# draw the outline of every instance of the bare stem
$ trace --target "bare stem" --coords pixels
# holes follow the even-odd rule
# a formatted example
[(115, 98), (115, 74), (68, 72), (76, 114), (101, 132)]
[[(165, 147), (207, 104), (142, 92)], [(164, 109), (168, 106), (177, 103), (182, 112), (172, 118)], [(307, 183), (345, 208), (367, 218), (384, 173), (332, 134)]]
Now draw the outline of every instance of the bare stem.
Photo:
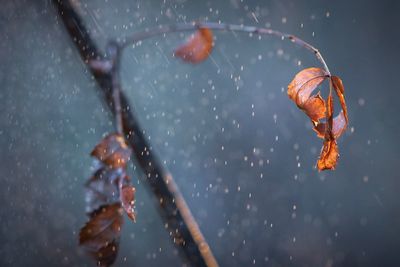
[(123, 123), (122, 116), (121, 99), (120, 94), (121, 96), (121, 87), (119, 73), (120, 62), (120, 58), (121, 50), (117, 43), (112, 41), (108, 44), (108, 48), (107, 50), (109, 59), (111, 62), (111, 68), (110, 72), (111, 76), (111, 80), (112, 86), (111, 84), (113, 103), (115, 112), (114, 112), (116, 127), (117, 132), (122, 135), (123, 133)]
[(287, 39), (296, 44), (310, 51), (315, 55), (317, 59), (322, 65), (324, 69), (330, 77), (330, 72), (328, 67), (324, 59), (318, 49), (313, 46), (307, 42), (293, 35), (285, 33), (271, 29), (251, 26), (238, 25), (222, 23), (204, 22), (194, 22), (192, 23), (182, 23), (171, 25), (161, 26), (145, 30), (134, 34), (123, 39), (119, 44), (122, 49), (126, 47), (131, 44), (153, 37), (175, 32), (191, 31), (196, 30), (200, 28), (208, 28), (213, 30), (230, 31), (243, 32), (250, 33), (258, 35), (270, 35), (282, 38), (282, 40)]

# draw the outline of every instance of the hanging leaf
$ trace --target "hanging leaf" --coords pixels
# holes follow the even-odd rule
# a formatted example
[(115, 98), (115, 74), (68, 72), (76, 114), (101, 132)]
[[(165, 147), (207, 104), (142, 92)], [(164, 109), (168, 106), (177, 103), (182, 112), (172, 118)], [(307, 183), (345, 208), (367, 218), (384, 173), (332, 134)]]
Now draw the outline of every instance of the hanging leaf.
[(326, 79), (329, 77), (326, 71), (322, 69), (318, 68), (309, 68), (299, 72), (288, 86), (288, 94), (289, 98), (293, 100), (297, 105), (301, 109), (308, 115), (313, 122), (318, 122), (320, 119), (325, 117), (325, 102), (322, 98), (319, 93), (310, 97), (311, 93)]
[(327, 140), (326, 142), (325, 140), (323, 147), (321, 151), (320, 158), (319, 158), (317, 163), (317, 167), (320, 171), (322, 170), (335, 169), (339, 155), (336, 140)]
[(102, 247), (97, 251), (88, 251), (88, 255), (89, 254), (95, 259), (98, 266), (105, 267), (111, 266), (115, 261), (118, 253), (119, 243), (119, 237), (118, 239), (111, 242), (106, 245), (106, 246)]
[(348, 117), (347, 108), (344, 95), (344, 87), (342, 81), (339, 77), (335, 76), (332, 76), (331, 79), (333, 88), (337, 95), (339, 99), (341, 106), (342, 110), (338, 116), (336, 117), (337, 119), (336, 134), (337, 132), (338, 137), (346, 130), (348, 123)]
[(86, 203), (86, 212), (90, 215), (94, 211), (98, 209), (102, 206), (111, 204), (119, 201), (119, 195), (118, 180), (121, 179), (122, 171), (120, 170), (117, 171), (113, 169), (107, 168), (102, 165), (88, 180), (85, 185), (86, 187), (85, 197)]
[(102, 162), (112, 168), (126, 168), (126, 165), (130, 158), (131, 152), (125, 141), (124, 137), (119, 134), (110, 134), (101, 141), (94, 149), (91, 154), (94, 157), (98, 158)]
[(174, 54), (178, 57), (187, 62), (192, 63), (198, 63), (204, 60), (208, 57), (212, 50), (213, 46), (213, 35), (211, 30), (207, 28), (199, 28), (186, 42), (186, 43), (181, 46), (177, 49), (176, 49)]
[(127, 163), (131, 155), (131, 151), (122, 136), (117, 134), (111, 134), (106, 137), (96, 146), (91, 154), (95, 158), (93, 163), (94, 169), (94, 173), (85, 184), (86, 188), (86, 211), (90, 219), (80, 231), (80, 244), (96, 261), (99, 266), (110, 266), (115, 260), (118, 249), (119, 240), (122, 223), (122, 214), (124, 210), (130, 219), (135, 220), (134, 204), (135, 200), (134, 197), (135, 189), (131, 184), (131, 179), (127, 176), (126, 171)]
[[(332, 134), (334, 135), (335, 139), (339, 138), (345, 130), (347, 126), (347, 120), (345, 116), (343, 111), (342, 111), (333, 119)], [(326, 123), (322, 122), (320, 123), (313, 128), (316, 132), (318, 137), (323, 138), (324, 138), (326, 129)]]
[(305, 103), (301, 105), (301, 107), (304, 111), (310, 118), (313, 122), (317, 122), (321, 119), (325, 117), (326, 108), (325, 106), (325, 102), (322, 98), (319, 92), (317, 95), (314, 95), (308, 99)]
[(114, 263), (118, 250), (121, 228), (123, 222), (122, 215), (122, 211), (120, 203), (113, 203), (115, 204), (106, 205), (93, 212), (90, 219), (80, 231), (79, 240), (80, 245), (96, 260), (98, 266), (109, 266)]
[[(341, 105), (342, 110), (340, 112), (333, 120), (332, 132), (335, 138), (339, 138), (346, 129), (348, 124), (347, 106), (346, 105), (344, 95), (344, 88), (342, 82), (340, 78), (336, 76), (332, 76), (331, 80), (332, 86), (338, 97)], [(317, 133), (318, 137), (323, 138), (324, 138), (326, 129), (325, 130), (326, 124), (324, 123), (319, 123), (314, 129)]]
[[(288, 95), (290, 99), (294, 101), (299, 108), (303, 110), (310, 119), (314, 127), (317, 136), (324, 139), (324, 143), (317, 165), (318, 170), (335, 169), (339, 155), (336, 139), (340, 137), (347, 127), (348, 122), (347, 109), (344, 96), (344, 89), (343, 84), (340, 78), (336, 76), (332, 76), (325, 70), (318, 68), (308, 68), (299, 72), (294, 78), (288, 86)], [(322, 98), (319, 92), (313, 95), (312, 94), (315, 89), (326, 80), (329, 80), (331, 87), (327, 101)], [(342, 111), (333, 119), (333, 106), (332, 87), (339, 99), (342, 109)]]
[(89, 213), (104, 205), (120, 201), (120, 184), (130, 184), (130, 180), (126, 173), (126, 166), (131, 154), (131, 151), (127, 145), (124, 138), (118, 134), (110, 134), (103, 139), (94, 149), (91, 154), (96, 158), (94, 162), (95, 170), (94, 175), (86, 182), (86, 192), (87, 212)]
[(333, 102), (332, 91), (331, 89), (326, 103), (326, 125), (323, 148), (321, 150), (320, 156), (317, 162), (317, 166), (319, 170), (334, 169), (336, 165), (339, 156), (337, 144), (334, 137), (332, 132), (333, 124)]

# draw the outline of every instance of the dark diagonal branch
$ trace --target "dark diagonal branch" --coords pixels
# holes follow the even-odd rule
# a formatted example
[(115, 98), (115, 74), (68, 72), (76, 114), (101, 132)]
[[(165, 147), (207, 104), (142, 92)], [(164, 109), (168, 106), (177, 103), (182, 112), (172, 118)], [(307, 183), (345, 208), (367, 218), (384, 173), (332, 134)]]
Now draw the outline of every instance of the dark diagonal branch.
[[(127, 140), (134, 152), (136, 159), (146, 176), (142, 181), (153, 194), (158, 204), (158, 210), (180, 253), (190, 265), (195, 266), (219, 266), (218, 265), (212, 253), (189, 209), (173, 178), (168, 171), (159, 161), (150, 149), (150, 145), (148, 144), (141, 128), (131, 109), (126, 96), (119, 90), (120, 107), (122, 112), (121, 119), (122, 128)], [(67, 0), (53, 0), (68, 32), (78, 49), (82, 58), (89, 68), (96, 80), (99, 86), (99, 90), (105, 102), (115, 116), (118, 112), (119, 107), (115, 107), (114, 103), (119, 103), (115, 98), (113, 87), (115, 87), (115, 72), (112, 71), (113, 65), (108, 70), (107, 63), (111, 59), (106, 57), (96, 46), (71, 2)], [(97, 67), (92, 64), (90, 62), (98, 62)]]

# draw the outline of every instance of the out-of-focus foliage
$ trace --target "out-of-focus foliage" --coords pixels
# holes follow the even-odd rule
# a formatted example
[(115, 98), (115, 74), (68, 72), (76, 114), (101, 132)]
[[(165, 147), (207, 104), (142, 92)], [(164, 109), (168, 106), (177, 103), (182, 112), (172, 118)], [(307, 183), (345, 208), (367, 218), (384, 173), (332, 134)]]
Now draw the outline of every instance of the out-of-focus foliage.
[(126, 167), (131, 155), (131, 151), (122, 135), (116, 134), (110, 134), (104, 138), (94, 149), (91, 154), (95, 158), (94, 165), (95, 170), (94, 175), (90, 177), (86, 184), (86, 199), (87, 205), (86, 209), (89, 217), (89, 221), (81, 229), (79, 237), (79, 243), (95, 260), (99, 266), (109, 266), (114, 263), (118, 252), (123, 220), (122, 213), (124, 209), (130, 219), (135, 220), (134, 206), (135, 202), (135, 189), (131, 184), (130, 178), (126, 175)]

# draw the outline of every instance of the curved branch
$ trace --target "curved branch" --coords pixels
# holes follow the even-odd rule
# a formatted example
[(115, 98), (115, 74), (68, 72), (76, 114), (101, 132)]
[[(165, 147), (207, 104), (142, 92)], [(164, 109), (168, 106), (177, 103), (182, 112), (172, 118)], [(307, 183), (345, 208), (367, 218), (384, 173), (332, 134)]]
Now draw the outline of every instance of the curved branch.
[(258, 35), (270, 35), (282, 38), (282, 40), (287, 39), (295, 44), (300, 46), (312, 52), (328, 74), (330, 77), (330, 72), (328, 67), (324, 59), (318, 49), (313, 46), (307, 42), (293, 35), (274, 30), (273, 29), (250, 26), (239, 25), (222, 23), (202, 22), (194, 22), (192, 23), (177, 23), (179, 24), (161, 26), (145, 30), (124, 38), (119, 43), (121, 50), (129, 45), (152, 37), (158, 36), (165, 34), (176, 32), (192, 31), (201, 28), (208, 28), (212, 30), (230, 31), (243, 32), (250, 33)]

